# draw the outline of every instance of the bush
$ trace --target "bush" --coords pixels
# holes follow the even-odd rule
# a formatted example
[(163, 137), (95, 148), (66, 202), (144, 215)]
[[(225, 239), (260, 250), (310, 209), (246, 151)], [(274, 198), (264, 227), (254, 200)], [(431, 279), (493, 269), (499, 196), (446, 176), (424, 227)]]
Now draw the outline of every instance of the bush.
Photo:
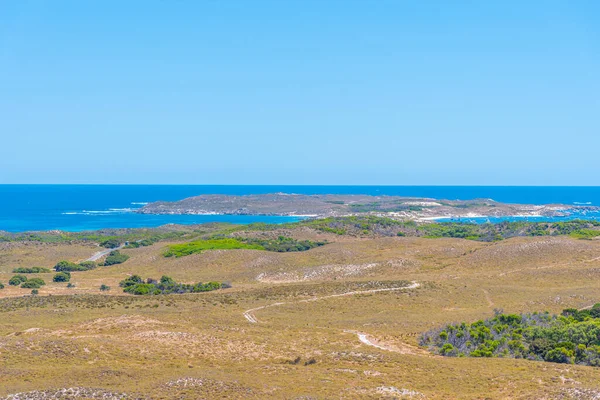
[(54, 274), (53, 281), (56, 282), (69, 282), (71, 277), (71, 276), (70, 272), (64, 271), (65, 272), (60, 272), (55, 275)]
[(39, 290), (37, 289), (33, 289), (31, 292), (32, 296), (33, 294), (34, 296), (39, 294)]
[(24, 282), (28, 281), (27, 280), (27, 277), (23, 275), (15, 275), (10, 279), (8, 283), (13, 286), (18, 286)]
[(175, 282), (173, 279), (167, 276), (162, 276), (159, 282), (150, 278), (144, 283), (143, 279), (140, 276), (134, 275), (118, 283), (119, 286), (124, 288), (124, 292), (136, 295), (148, 295), (169, 294), (196, 293), (217, 290), (226, 286), (219, 282), (214, 282), (191, 284), (183, 284)]
[(104, 284), (102, 284), (99, 289), (101, 290), (99, 291), (109, 291), (110, 289), (110, 287)]
[(68, 283), (67, 286), (67, 288), (73, 288), (76, 286), (72, 283)]
[(122, 244), (116, 239), (113, 238), (105, 240), (101, 242), (100, 241), (100, 246), (107, 248), (116, 248), (120, 246)]
[(420, 345), (429, 347), (433, 352), (445, 356), (502, 357), (524, 358), (533, 360), (594, 366), (600, 366), (600, 315), (596, 317), (596, 311), (600, 311), (600, 304), (589, 310), (565, 309), (561, 316), (539, 313), (515, 315), (498, 313), (492, 318), (471, 323), (452, 324), (426, 333), (421, 337)]
[(4, 284), (0, 282), (0, 290), (5, 288)]
[(81, 267), (85, 268), (85, 270), (91, 270), (96, 268), (97, 266), (96, 262), (92, 261), (84, 261), (78, 264)]
[(26, 273), (30, 274), (41, 273), (49, 273), (52, 271), (48, 269), (40, 267), (21, 267), (13, 269), (13, 273), (19, 273), (21, 274)]
[(24, 288), (37, 289), (46, 284), (42, 279), (38, 278), (32, 278), (21, 284), (21, 288)]
[(118, 251), (112, 251), (106, 258), (104, 262), (101, 264), (104, 266), (108, 266), (117, 264), (121, 264), (129, 259), (129, 255), (123, 254)]
[(58, 272), (66, 272), (83, 271), (87, 271), (96, 268), (96, 263), (87, 261), (78, 264), (67, 261), (61, 261), (53, 268)]
[(143, 279), (138, 275), (133, 275), (128, 278), (124, 280), (119, 283), (119, 286), (125, 288), (138, 284), (143, 283)]

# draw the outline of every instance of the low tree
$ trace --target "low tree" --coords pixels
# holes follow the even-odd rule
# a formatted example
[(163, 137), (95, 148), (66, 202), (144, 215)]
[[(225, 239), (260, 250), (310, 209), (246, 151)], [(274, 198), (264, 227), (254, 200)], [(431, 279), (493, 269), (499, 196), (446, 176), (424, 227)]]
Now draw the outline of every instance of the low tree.
[(109, 291), (110, 289), (110, 287), (104, 284), (102, 284), (99, 289), (104, 292), (105, 291)]

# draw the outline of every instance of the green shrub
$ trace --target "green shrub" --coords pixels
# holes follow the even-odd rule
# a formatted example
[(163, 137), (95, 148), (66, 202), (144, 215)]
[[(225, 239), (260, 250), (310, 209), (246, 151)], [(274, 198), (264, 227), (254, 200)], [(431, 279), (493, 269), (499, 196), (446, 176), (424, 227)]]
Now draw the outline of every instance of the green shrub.
[(559, 363), (571, 363), (594, 366), (600, 366), (600, 305), (596, 305), (589, 310), (565, 309), (561, 316), (539, 313), (517, 315), (513, 314), (497, 314), (492, 318), (471, 323), (452, 324), (427, 332), (421, 337), (420, 344), (427, 347), (432, 351), (444, 356), (499, 357), (510, 357)]
[(81, 267), (85, 268), (85, 270), (91, 270), (96, 268), (97, 267), (97, 263), (93, 261), (84, 261), (77, 264)]
[(71, 278), (71, 276), (70, 272), (64, 271), (65, 272), (60, 272), (54, 275), (53, 280), (55, 282), (69, 282)]
[(40, 267), (21, 267), (13, 269), (13, 273), (19, 273), (21, 274), (26, 273), (30, 274), (41, 273), (50, 273), (51, 271), (52, 270), (46, 268)]
[(13, 286), (18, 286), (22, 283), (27, 281), (27, 277), (23, 275), (15, 275), (10, 279), (8, 283)]
[(21, 288), (24, 288), (37, 289), (46, 284), (45, 281), (39, 278), (31, 278), (21, 284)]
[(99, 289), (101, 291), (109, 291), (110, 289), (110, 287), (104, 284), (102, 284)]
[(118, 251), (112, 251), (106, 258), (102, 264), (104, 266), (108, 266), (113, 265), (120, 264), (128, 260), (129, 256), (125, 254), (123, 254)]
[(92, 261), (85, 261), (79, 264), (63, 260), (56, 264), (54, 268), (56, 272), (66, 272), (87, 271), (96, 268), (96, 263)]
[(73, 288), (76, 286), (72, 283), (68, 283), (67, 286), (67, 288)]
[(160, 280), (147, 279), (145, 283), (140, 276), (134, 275), (118, 283), (119, 286), (124, 288), (124, 292), (136, 295), (147, 295), (170, 294), (195, 293), (204, 292), (221, 289), (221, 288), (230, 287), (230, 285), (226, 285), (219, 282), (214, 282), (191, 284), (183, 284), (175, 282), (173, 279), (167, 276), (162, 276)]
[(0, 282), (0, 290), (5, 288), (4, 284)]
[(31, 292), (31, 294), (35, 296), (39, 294), (39, 290), (37, 289), (33, 289)]
[(113, 238), (111, 238), (100, 242), (100, 246), (107, 248), (116, 248), (120, 246), (121, 244), (118, 239)]

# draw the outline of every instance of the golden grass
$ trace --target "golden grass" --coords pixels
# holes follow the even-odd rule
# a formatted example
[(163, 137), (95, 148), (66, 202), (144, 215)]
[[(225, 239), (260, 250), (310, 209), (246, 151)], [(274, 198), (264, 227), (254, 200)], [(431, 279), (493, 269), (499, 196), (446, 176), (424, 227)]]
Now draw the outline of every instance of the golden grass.
[[(66, 289), (64, 283), (44, 285), (38, 297), (21, 297), (30, 291), (10, 286), (0, 292), (0, 311), (0, 397), (13, 393), (74, 387), (97, 388), (141, 398), (337, 398), (522, 399), (589, 398), (600, 392), (598, 368), (507, 359), (441, 358), (418, 349), (418, 334), (444, 323), (489, 317), (495, 307), (510, 312), (550, 310), (556, 312), (568, 307), (582, 307), (600, 301), (600, 242), (564, 238), (516, 238), (492, 244), (453, 239), (392, 238), (366, 239), (327, 236), (335, 243), (303, 253), (272, 253), (250, 250), (211, 251), (178, 259), (161, 257), (166, 242), (143, 248), (122, 250), (132, 257), (125, 263), (72, 274), (76, 289)], [(77, 261), (97, 251), (95, 247), (74, 245), (13, 244), (0, 255), (0, 282), (6, 283), (14, 266), (50, 266), (62, 258)], [(166, 273), (181, 282), (230, 281), (234, 288), (210, 293), (148, 297), (124, 296), (117, 282), (133, 273), (156, 278)], [(298, 300), (382, 285), (389, 287), (404, 281), (419, 281), (422, 286), (413, 290), (365, 294), (306, 302)], [(255, 312), (260, 323), (251, 324), (242, 316), (245, 310), (278, 302), (287, 303)], [(385, 351), (359, 342), (356, 332), (366, 333), (374, 342), (396, 351)], [(103, 282), (113, 288), (107, 295), (100, 295), (98, 288)], [(302, 235), (314, 239), (317, 234), (303, 230)], [(39, 274), (49, 283), (52, 274)], [(312, 357), (316, 363), (305, 366)]]

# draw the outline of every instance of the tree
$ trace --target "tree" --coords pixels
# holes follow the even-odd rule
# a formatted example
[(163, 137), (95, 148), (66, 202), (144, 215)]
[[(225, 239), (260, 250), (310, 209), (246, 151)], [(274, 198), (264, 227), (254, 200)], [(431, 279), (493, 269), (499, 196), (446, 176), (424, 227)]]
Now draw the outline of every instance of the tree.
[(32, 296), (33, 294), (34, 296), (39, 294), (39, 293), (38, 289), (33, 289), (31, 292)]
[(99, 289), (101, 290), (99, 291), (109, 291), (110, 289), (110, 287), (104, 284), (102, 284)]

